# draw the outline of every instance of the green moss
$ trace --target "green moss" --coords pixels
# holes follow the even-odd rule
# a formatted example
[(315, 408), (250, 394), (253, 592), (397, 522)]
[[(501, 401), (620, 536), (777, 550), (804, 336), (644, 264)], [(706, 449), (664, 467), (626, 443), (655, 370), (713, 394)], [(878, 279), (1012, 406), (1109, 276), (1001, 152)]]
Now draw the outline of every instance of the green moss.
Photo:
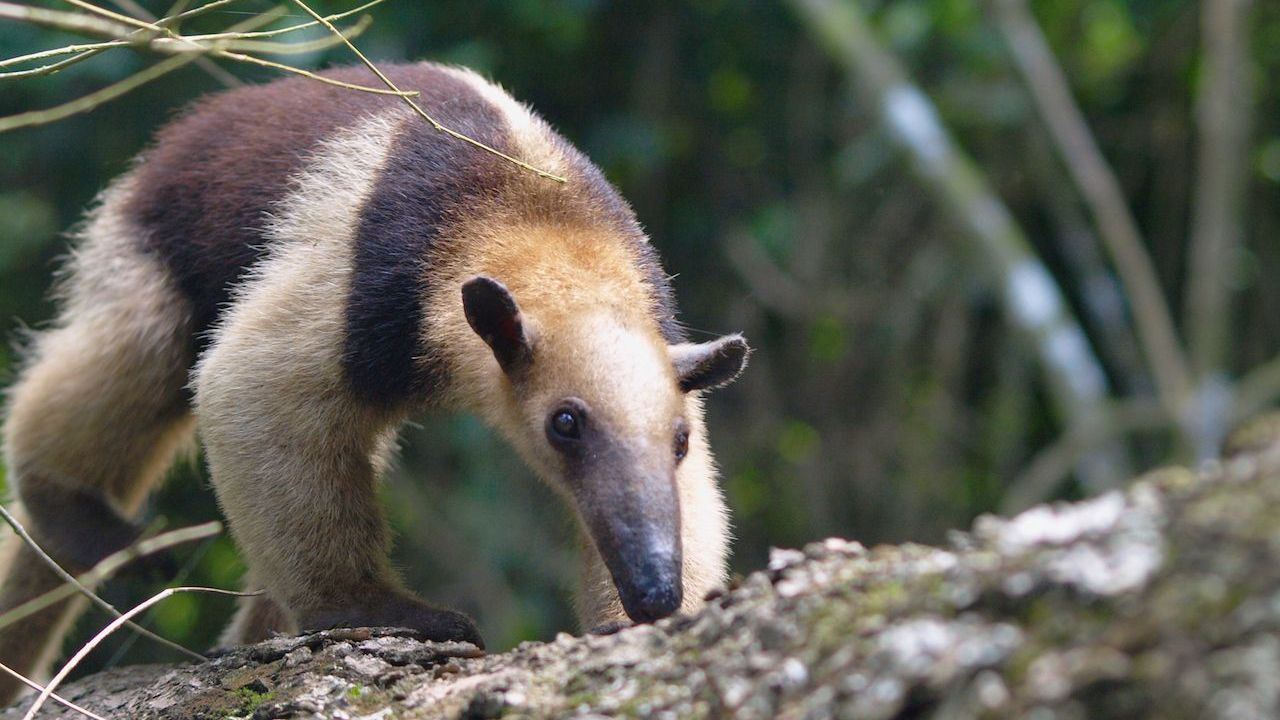
[(260, 692), (248, 687), (242, 687), (235, 691), (235, 695), (239, 700), (239, 705), (234, 715), (252, 715), (256, 709), (265, 703), (271, 701), (274, 697), (275, 693), (271, 691), (264, 692)]

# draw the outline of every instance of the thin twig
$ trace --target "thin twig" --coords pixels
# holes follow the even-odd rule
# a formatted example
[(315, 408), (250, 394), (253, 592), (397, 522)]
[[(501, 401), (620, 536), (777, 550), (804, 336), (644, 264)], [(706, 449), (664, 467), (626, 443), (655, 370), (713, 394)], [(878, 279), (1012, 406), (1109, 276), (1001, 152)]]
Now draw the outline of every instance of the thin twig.
[[(118, 619), (122, 616), (119, 610), (104, 600), (64, 569), (38, 545), (18, 520), (4, 507), (0, 505), (0, 517), (9, 524), (26, 545), (61, 579), (75, 587), (78, 592), (102, 609)], [(130, 622), (129, 627), (153, 640), (182, 653), (198, 661), (205, 661), (204, 656)]]
[(1073, 99), (1066, 78), (1024, 0), (995, 0), (998, 19), (1016, 64), (1068, 170), (1082, 194), (1098, 226), (1099, 233), (1128, 294), (1138, 334), (1161, 399), (1172, 414), (1179, 414), (1191, 394), (1192, 378), (1157, 275), (1137, 225), (1127, 205), (1120, 185), (1098, 146), (1079, 107)]
[[(480, 141), (445, 126), (428, 114), (409, 96), (400, 92), (396, 85), (384, 74), (351, 42), (344, 38), (344, 44), (389, 88), (402, 96), (407, 104), (421, 117), (430, 123), (434, 129), (499, 157), (540, 176), (563, 183), (567, 182), (565, 178), (535, 167), (500, 151)], [(291, 1), (318, 22), (322, 24), (332, 33), (340, 35), (339, 31), (325, 18), (315, 12), (302, 0)]]
[[(224, 49), (262, 54), (275, 54), (280, 55), (309, 53), (329, 48), (341, 44), (340, 38), (326, 35), (309, 41), (283, 42), (238, 39), (225, 41)], [(355, 38), (363, 34), (372, 24), (372, 17), (366, 15), (353, 25), (342, 29), (342, 38)]]
[[(294, 32), (313, 27), (319, 26), (321, 23), (314, 20), (277, 29), (238, 33), (220, 33), (208, 35), (198, 35), (186, 36), (192, 40), (215, 39), (268, 38)], [(374, 7), (387, 0), (370, 0), (370, 1), (344, 12), (326, 16), (325, 19), (331, 22), (341, 20)]]
[[(180, 49), (187, 52), (208, 52), (210, 47), (167, 31), (167, 37), (158, 38), (149, 30), (134, 30), (126, 28), (123, 34), (111, 34), (114, 39), (95, 43), (70, 45), (0, 60), (0, 68), (62, 55), (79, 53), (90, 57), (108, 49), (123, 47), (143, 48), (156, 52), (176, 52)], [(235, 25), (224, 35), (232, 37), (243, 35), (245, 31), (274, 21), (284, 13), (283, 7), (278, 6)], [(213, 34), (202, 37), (211, 40), (217, 40), (220, 34)], [(34, 69), (44, 75), (50, 72), (47, 67)], [(6, 3), (0, 2), (0, 10)]]
[[(22, 127), (43, 125), (89, 110), (129, 92), (207, 54), (216, 57), (222, 57), (241, 62), (293, 73), (335, 86), (377, 94), (407, 96), (400, 91), (363, 86), (327, 78), (308, 71), (283, 64), (192, 42), (165, 29), (164, 32), (173, 37), (147, 39), (148, 45), (169, 50), (181, 49), (183, 52), (136, 73), (118, 82), (59, 106), (0, 118), (0, 133)], [(270, 21), (270, 12), (233, 27), (235, 31)], [(134, 36), (134, 31), (129, 30), (129, 37)], [(172, 48), (166, 43), (176, 43)], [(418, 94), (410, 91), (409, 96)]]
[(239, 592), (207, 587), (176, 587), (162, 590), (118, 617), (97, 633), (68, 660), (46, 686), (24, 716), (22, 720), (34, 720), (36, 714), (51, 695), (53, 691), (84, 658), (105, 639), (121, 627), (131, 623), (132, 618), (144, 612), (152, 606), (178, 593), (191, 592), (200, 592), (240, 597), (248, 597), (262, 594), (259, 592)]
[(22, 127), (39, 126), (85, 112), (131, 91), (195, 60), (199, 55), (185, 54), (168, 58), (156, 64), (135, 73), (118, 82), (64, 104), (50, 108), (22, 113), (0, 118), (0, 133)]
[(69, 66), (88, 60), (105, 51), (105, 48), (91, 50), (50, 64), (31, 69), (16, 71), (0, 72), (0, 80), (18, 79), (52, 74), (64, 69)]
[[(105, 720), (107, 719), (74, 703), (56, 694), (50, 693), (50, 697), (55, 701), (74, 711), (78, 712), (94, 720)], [(0, 662), (0, 672), (4, 672), (25, 685), (29, 688), (38, 692), (42, 692), (45, 688)]]
[(240, 53), (215, 49), (211, 49), (210, 54), (216, 57), (222, 57), (249, 64), (265, 67), (299, 75), (327, 84), (348, 89), (381, 95), (398, 96), (407, 100), (418, 95), (419, 91), (402, 91), (393, 86), (389, 89), (376, 88), (337, 80), (319, 75), (310, 71)]
[[(144, 40), (150, 50), (162, 53), (216, 53), (220, 50), (281, 54), (300, 54), (328, 48), (341, 43), (341, 37), (354, 38), (362, 34), (372, 25), (372, 17), (366, 15), (353, 25), (341, 30), (342, 37), (326, 36), (312, 40), (292, 43), (258, 42), (260, 38), (277, 37), (280, 33), (275, 31), (214, 33), (194, 36), (184, 36), (180, 39), (168, 38), (152, 38)], [(67, 46), (0, 61), (2, 67), (59, 55), (76, 54), (75, 56), (55, 63), (21, 71), (0, 72), (0, 79), (14, 79), (51, 74), (71, 65), (88, 59), (108, 49), (138, 46), (138, 42), (123, 40), (111, 40), (95, 43)], [(366, 87), (366, 91), (382, 94), (391, 94), (384, 89)], [(298, 29), (300, 25), (281, 30)]]
[[(198, 67), (226, 87), (231, 88), (243, 86), (244, 82), (208, 58), (201, 58), (196, 61)], [(168, 30), (176, 31), (176, 26), (171, 24), (161, 24), (156, 16), (143, 7), (134, 0), (112, 0), (118, 7), (130, 13), (137, 18), (151, 22)], [(167, 11), (166, 16), (173, 16), (182, 12), (188, 4), (188, 0), (179, 0)]]
[[(171, 19), (183, 13), (191, 4), (194, 0), (176, 0), (165, 12), (162, 17)], [(144, 18), (152, 15), (135, 0), (113, 0), (117, 5), (123, 8), (131, 7), (135, 8), (139, 11), (134, 14)], [(167, 27), (172, 27), (176, 30), (172, 22), (162, 23)], [(161, 24), (159, 19), (152, 16), (148, 19), (153, 19), (157, 24)]]
[(69, 45), (6, 59), (0, 59), (0, 68), (6, 67), (63, 55), (82, 53), (97, 50), (128, 46), (130, 42), (122, 40), (112, 40), (103, 42)]
[(83, 14), (21, 5), (0, 1), (0, 19), (16, 20), (32, 24), (66, 31), (78, 34), (116, 38), (122, 38), (133, 32), (134, 28), (123, 24)]
[(213, 0), (215, 1), (190, 9), (176, 15), (171, 14), (156, 21), (157, 26), (172, 27), (189, 19), (197, 17), (234, 3), (238, 3), (242, 0)]
[[(113, 553), (97, 563), (93, 568), (77, 577), (81, 584), (87, 587), (92, 587), (108, 579), (121, 569), (133, 561), (184, 543), (212, 537), (222, 532), (222, 524), (216, 520), (203, 524), (169, 531), (141, 541), (132, 546)], [(71, 584), (65, 583), (0, 614), (0, 629), (22, 620), (60, 601), (77, 594), (77, 588)]]
[(156, 24), (165, 27), (172, 27), (190, 18), (205, 14), (211, 11), (236, 2), (240, 2), (242, 0), (214, 0), (214, 1), (198, 7), (187, 10), (176, 15), (169, 14), (167, 16), (156, 21)]
[(162, 34), (169, 31), (165, 28), (143, 20), (118, 13), (97, 6), (83, 0), (62, 0), (66, 2), (98, 16), (138, 28)]

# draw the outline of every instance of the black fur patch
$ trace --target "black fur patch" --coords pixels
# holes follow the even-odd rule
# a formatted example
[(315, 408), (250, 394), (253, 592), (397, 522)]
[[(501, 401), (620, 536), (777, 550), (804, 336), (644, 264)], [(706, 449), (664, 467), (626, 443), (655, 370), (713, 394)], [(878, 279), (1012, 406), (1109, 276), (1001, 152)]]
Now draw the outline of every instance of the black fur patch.
[(63, 488), (40, 478), (30, 477), (20, 487), (20, 495), (30, 517), (30, 533), (49, 554), (73, 572), (83, 572), (111, 553), (124, 549), (139, 537), (140, 529), (118, 515), (103, 495), (93, 490)]
[[(264, 254), (266, 240), (261, 233), (269, 210), (290, 191), (288, 177), (302, 168), (315, 145), (336, 130), (356, 122), (360, 117), (402, 103), (398, 98), (364, 93), (327, 85), (305, 78), (296, 77), (219, 94), (195, 103), (160, 132), (138, 168), (136, 191), (126, 204), (125, 212), (143, 231), (142, 248), (160, 257), (192, 304), (198, 350), (208, 341), (201, 336), (216, 320), (235, 282)], [(324, 74), (349, 81), (378, 87), (378, 80), (364, 68), (346, 68)]]
[[(343, 366), (359, 394), (384, 406), (429, 391), (442, 372), (422, 343), (423, 300), (430, 277), (431, 255), (439, 238), (460, 219), (474, 217), (513, 180), (510, 166), (492, 154), (442, 134), (426, 123), (411, 122), (402, 128), (363, 211), (357, 231), (353, 280), (347, 307), (347, 334)], [(430, 65), (399, 68), (398, 86), (419, 91), (418, 104), (445, 125), (493, 147), (511, 151), (502, 116), (462, 81)]]

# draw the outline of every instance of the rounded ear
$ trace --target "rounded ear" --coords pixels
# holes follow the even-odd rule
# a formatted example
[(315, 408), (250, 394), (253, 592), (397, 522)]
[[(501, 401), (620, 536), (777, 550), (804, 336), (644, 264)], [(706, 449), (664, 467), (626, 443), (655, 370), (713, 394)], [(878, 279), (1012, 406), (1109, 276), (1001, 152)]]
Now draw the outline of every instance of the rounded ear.
[(668, 353), (675, 368), (681, 391), (686, 392), (719, 388), (731, 383), (745, 368), (750, 349), (744, 337), (739, 334), (732, 334), (707, 343), (685, 343), (668, 346)]
[(465, 282), (461, 290), (465, 316), (470, 326), (492, 350), (499, 364), (506, 373), (510, 374), (527, 366), (532, 360), (531, 339), (525, 327), (519, 307), (511, 293), (501, 282), (486, 276), (477, 276)]

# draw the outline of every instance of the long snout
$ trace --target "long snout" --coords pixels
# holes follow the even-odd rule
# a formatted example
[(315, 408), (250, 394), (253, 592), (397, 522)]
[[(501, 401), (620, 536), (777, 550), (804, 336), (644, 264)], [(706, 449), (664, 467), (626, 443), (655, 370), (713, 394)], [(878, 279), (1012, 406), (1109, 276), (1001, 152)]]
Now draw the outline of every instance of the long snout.
[(595, 546), (610, 572), (625, 612), (635, 622), (648, 623), (671, 615), (680, 608), (683, 597), (679, 506), (673, 479), (669, 474), (655, 474), (638, 477), (597, 477), (584, 484), (578, 493), (578, 508)]

